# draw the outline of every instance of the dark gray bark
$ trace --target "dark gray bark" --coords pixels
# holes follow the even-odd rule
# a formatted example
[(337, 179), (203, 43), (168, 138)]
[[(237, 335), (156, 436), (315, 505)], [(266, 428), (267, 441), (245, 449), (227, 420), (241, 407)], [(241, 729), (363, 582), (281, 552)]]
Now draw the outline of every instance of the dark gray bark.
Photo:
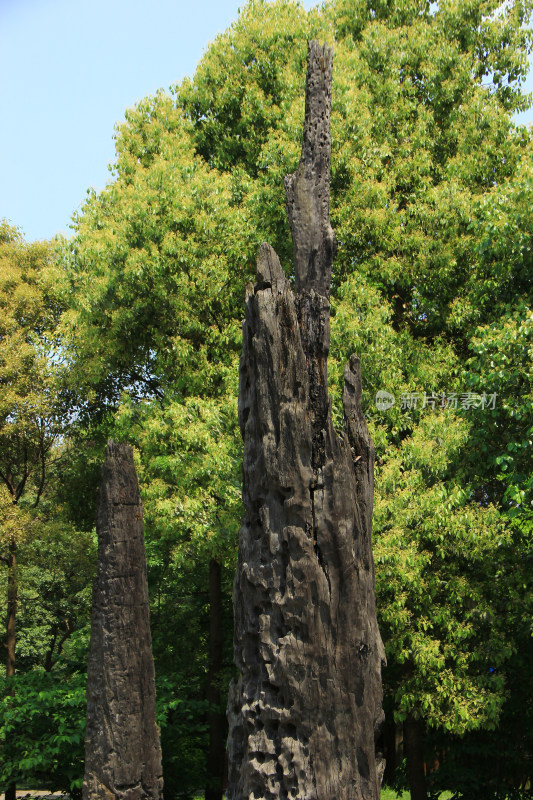
[(353, 355), (345, 371), (344, 405), (346, 432), (341, 438), (333, 428), (327, 389), (327, 359), (329, 348), (329, 290), (335, 238), (329, 221), (331, 50), (314, 42), (309, 45), (304, 140), (298, 172), (286, 179), (287, 206), (294, 244), (296, 282), (294, 295), (272, 247), (262, 244), (257, 259), (257, 283), (247, 293), (240, 374), (239, 415), (244, 444), (243, 495), (246, 512), (240, 532), (238, 565), (234, 590), (235, 620), (235, 658), (241, 679), (231, 688), (228, 708), (229, 800), (283, 800), (375, 800), (379, 797), (383, 764), (374, 749), (382, 718), (381, 662), (385, 657), (376, 619), (371, 533), (374, 451), (362, 411), (359, 360)]
[(109, 441), (102, 475), (97, 513), (98, 551), (98, 571), (93, 590), (92, 624), (88, 667), (86, 753), (83, 793), (84, 800), (145, 800), (159, 800), (162, 796), (161, 750), (155, 716), (155, 686), (150, 627), (142, 510), (132, 451), (128, 445)]

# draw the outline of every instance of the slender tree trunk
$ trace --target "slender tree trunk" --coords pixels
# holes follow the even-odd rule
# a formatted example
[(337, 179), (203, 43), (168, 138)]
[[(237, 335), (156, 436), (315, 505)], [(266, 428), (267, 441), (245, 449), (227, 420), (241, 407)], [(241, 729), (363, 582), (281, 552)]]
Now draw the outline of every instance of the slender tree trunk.
[(52, 638), (48, 649), (46, 655), (44, 664), (44, 668), (46, 672), (50, 672), (52, 668), (53, 664), (53, 655), (58, 634), (57, 625), (54, 625), (52, 632)]
[(16, 786), (15, 784), (11, 784), (6, 788), (5, 795), (5, 800), (16, 800)]
[(205, 800), (222, 800), (223, 793), (222, 789), (224, 773), (225, 745), (225, 714), (221, 707), (221, 673), (223, 661), (222, 598), (221, 565), (214, 559), (210, 559), (209, 570), (209, 599), (210, 615), (209, 638), (209, 659), (207, 697), (210, 707), (208, 712), (209, 746), (207, 768), (207, 784), (205, 794)]
[[(6, 636), (6, 646), (7, 650), (6, 667), (6, 676), (11, 677), (15, 675), (16, 643), (16, 619), (18, 599), (17, 558), (17, 546), (16, 541), (12, 539), (9, 546), (8, 565), (7, 613)], [(16, 785), (13, 783), (6, 787), (5, 796), (5, 800), (16, 800)]]
[(9, 546), (8, 565), (7, 615), (6, 638), (7, 655), (6, 666), (6, 676), (11, 678), (15, 673), (16, 637), (16, 619), (18, 599), (17, 564), (17, 545), (14, 539), (12, 539)]
[(228, 706), (228, 800), (379, 800), (383, 763), (375, 748), (382, 719), (381, 664), (385, 654), (377, 626), (371, 537), (374, 450), (361, 407), (361, 377), (359, 359), (352, 355), (344, 373), (345, 433), (340, 437), (334, 428), (327, 386), (331, 271), (336, 241), (329, 219), (330, 129), (332, 50), (311, 41), (308, 51), (305, 119), (302, 154), (297, 172), (285, 179), (288, 215), (294, 246), (295, 272), (294, 293), (273, 249), (264, 243), (258, 253), (256, 285), (247, 289), (239, 390), (239, 419), (244, 440), (243, 497), (246, 512), (239, 535), (239, 558), (234, 589), (235, 621), (235, 658), (241, 680), (231, 688)]
[(422, 721), (414, 718), (410, 714), (404, 722), (404, 750), (406, 757), (408, 779), (411, 797), (411, 800), (427, 800), (427, 794), (424, 764), (424, 731)]
[(403, 743), (403, 727), (401, 723), (394, 722), (392, 710), (390, 714), (386, 714), (383, 730), (384, 753), (386, 761), (384, 776), (384, 785), (390, 785), (394, 778), (395, 770), (401, 761), (400, 748)]

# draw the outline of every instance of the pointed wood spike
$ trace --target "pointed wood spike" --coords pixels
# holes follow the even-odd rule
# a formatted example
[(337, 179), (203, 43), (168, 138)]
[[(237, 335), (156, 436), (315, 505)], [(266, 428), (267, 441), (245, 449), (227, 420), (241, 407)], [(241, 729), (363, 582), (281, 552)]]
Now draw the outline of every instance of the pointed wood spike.
[(331, 142), (330, 127), (332, 71), (333, 58), (332, 49), (315, 41), (308, 43), (304, 133), (300, 163), (295, 173), (285, 178), (287, 212), (293, 241), (295, 266), (295, 287), (297, 292), (313, 290), (329, 298), (332, 264), (336, 248), (336, 241), (329, 217), (330, 173)]
[(94, 585), (87, 685), (87, 720), (85, 746), (85, 771), (82, 792), (84, 800), (162, 800), (163, 785), (160, 742), (155, 713), (155, 681), (152, 655), (143, 525), (143, 514), (132, 450), (130, 446), (109, 441), (100, 486), (96, 525), (98, 537), (98, 570)]

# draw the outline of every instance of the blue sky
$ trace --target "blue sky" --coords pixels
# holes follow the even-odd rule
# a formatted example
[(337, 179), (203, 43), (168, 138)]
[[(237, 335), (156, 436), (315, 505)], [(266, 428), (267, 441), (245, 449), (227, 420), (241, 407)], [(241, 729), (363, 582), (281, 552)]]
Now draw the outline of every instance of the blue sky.
[[(57, 232), (69, 233), (70, 217), (83, 201), (88, 187), (103, 188), (110, 177), (107, 167), (114, 157), (113, 134), (115, 123), (123, 119), (124, 110), (145, 96), (191, 75), (209, 42), (232, 23), (245, 0), (128, 0), (0, 0), (0, 87), (3, 113), (0, 128), (0, 214), (22, 229), (29, 240), (52, 237)], [(519, 121), (533, 121), (532, 111)], [(303, 4), (307, 9), (316, 3), (306, 0)]]

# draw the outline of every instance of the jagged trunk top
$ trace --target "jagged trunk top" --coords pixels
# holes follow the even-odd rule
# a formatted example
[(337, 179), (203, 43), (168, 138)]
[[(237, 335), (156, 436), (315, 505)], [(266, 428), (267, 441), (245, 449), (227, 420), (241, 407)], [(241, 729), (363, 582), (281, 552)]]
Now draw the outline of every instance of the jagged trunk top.
[(321, 47), (317, 41), (311, 41), (308, 46), (307, 71), (303, 144), (299, 167), (294, 174), (285, 178), (288, 218), (294, 247), (295, 279), (296, 292), (313, 290), (329, 299), (332, 264), (336, 247), (335, 235), (330, 223), (329, 212), (331, 141), (330, 128), (332, 69), (332, 49), (325, 46)]

